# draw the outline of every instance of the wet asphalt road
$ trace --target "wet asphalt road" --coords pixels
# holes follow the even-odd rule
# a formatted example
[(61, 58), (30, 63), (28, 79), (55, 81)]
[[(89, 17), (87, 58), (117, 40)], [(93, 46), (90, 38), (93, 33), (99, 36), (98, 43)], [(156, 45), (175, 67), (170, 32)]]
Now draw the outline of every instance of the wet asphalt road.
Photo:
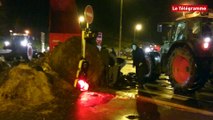
[[(75, 105), (75, 108), (70, 110), (67, 119), (70, 120), (213, 120), (213, 86), (209, 81), (204, 88), (198, 91), (193, 94), (185, 95), (175, 94), (172, 87), (168, 81), (166, 76), (162, 75), (156, 82), (150, 83), (146, 83), (143, 88), (139, 89), (136, 87), (125, 89), (116, 90), (114, 89), (108, 89), (108, 93), (106, 89), (104, 92), (97, 92), (93, 91), (85, 92), (81, 93)], [(122, 71), (123, 73), (131, 71), (134, 72), (132, 68), (131, 62), (126, 65)]]
[(173, 89), (168, 81), (169, 80), (164, 79), (162, 80), (158, 80), (154, 83), (149, 83), (145, 84), (143, 89), (139, 89), (138, 96), (140, 100), (149, 102), (158, 106), (158, 112), (159, 110), (161, 116), (160, 119), (163, 120), (212, 120), (213, 118), (213, 92), (212, 85), (209, 81), (205, 86), (205, 87), (198, 91), (192, 94), (183, 95), (177, 94), (174, 93)]
[(144, 88), (140, 89), (136, 88), (132, 88), (123, 90), (112, 90), (114, 91), (113, 95), (111, 92), (104, 91), (106, 92), (83, 92), (79, 97), (75, 106), (75, 110), (71, 110), (67, 120), (213, 120), (213, 101), (212, 84), (207, 84), (205, 88), (199, 91), (194, 94), (188, 95), (182, 95), (174, 94), (173, 90), (170, 84), (167, 80), (158, 80), (154, 83), (148, 83), (144, 85)]

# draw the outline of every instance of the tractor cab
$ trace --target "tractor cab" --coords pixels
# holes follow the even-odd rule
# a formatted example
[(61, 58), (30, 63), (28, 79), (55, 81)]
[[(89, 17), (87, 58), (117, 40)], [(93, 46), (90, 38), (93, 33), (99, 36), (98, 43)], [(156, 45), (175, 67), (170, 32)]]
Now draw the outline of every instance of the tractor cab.
[(162, 37), (163, 43), (161, 50), (163, 54), (168, 52), (170, 47), (175, 43), (187, 42), (193, 46), (198, 47), (195, 49), (202, 49), (202, 51), (211, 51), (211, 45), (213, 45), (213, 40), (212, 42), (213, 36), (213, 13), (210, 12), (206, 13), (192, 12), (194, 13), (186, 13), (184, 16), (177, 18), (175, 22), (165, 22), (158, 25), (158, 32), (160, 32)]
[[(196, 12), (190, 13), (185, 13), (183, 17), (178, 18), (173, 22), (170, 23), (168, 22), (158, 25), (158, 31), (160, 31), (164, 38), (164, 43), (161, 47), (161, 51), (159, 52), (160, 56), (160, 60), (154, 59), (150, 59), (149, 66), (151, 66), (150, 73), (153, 73), (149, 77), (150, 80), (155, 80), (162, 72), (169, 76), (169, 80), (174, 88), (174, 91), (182, 93), (193, 92), (203, 87), (205, 83), (208, 79), (212, 78), (213, 74), (212, 70), (213, 70), (213, 28), (213, 11), (203, 13)], [(151, 53), (149, 58), (157, 58), (159, 55), (155, 53)]]
[(10, 36), (10, 40), (9, 41), (5, 41), (4, 44), (4, 49), (12, 49), (12, 47), (18, 47), (23, 48), (28, 47), (26, 46), (32, 43), (32, 39), (29, 35), (20, 33), (14, 33)]
[(177, 23), (174, 28), (173, 31), (172, 39), (176, 41), (177, 40), (183, 40), (183, 38), (187, 39), (196, 39), (201, 37), (203, 38), (208, 37), (212, 37), (213, 33), (213, 15), (212, 18), (211, 18), (207, 16), (202, 16), (198, 17), (188, 18), (181, 20), (177, 21)]

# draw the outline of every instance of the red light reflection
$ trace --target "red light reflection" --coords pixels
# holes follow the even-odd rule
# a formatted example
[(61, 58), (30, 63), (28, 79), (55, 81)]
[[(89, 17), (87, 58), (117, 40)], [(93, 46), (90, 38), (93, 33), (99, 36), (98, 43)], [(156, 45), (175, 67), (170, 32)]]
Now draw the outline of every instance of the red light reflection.
[(89, 113), (92, 112), (91, 109), (95, 109), (96, 106), (104, 104), (108, 102), (116, 96), (111, 94), (106, 93), (92, 92), (82, 92), (79, 97), (77, 101), (75, 112), (76, 110), (76, 112), (74, 116), (76, 117), (71, 119), (80, 120), (93, 120), (93, 119), (95, 120), (97, 116), (91, 116), (95, 114), (93, 113)]

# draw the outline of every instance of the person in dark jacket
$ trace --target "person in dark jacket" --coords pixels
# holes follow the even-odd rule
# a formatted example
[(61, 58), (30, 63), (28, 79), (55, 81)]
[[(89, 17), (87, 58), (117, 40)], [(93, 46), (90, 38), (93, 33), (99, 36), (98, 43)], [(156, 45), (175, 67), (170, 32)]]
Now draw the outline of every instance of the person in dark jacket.
[(136, 67), (136, 75), (138, 82), (139, 86), (143, 83), (145, 82), (145, 76), (148, 72), (148, 66), (146, 60), (144, 51), (135, 44), (132, 44), (132, 55), (133, 63), (133, 67)]

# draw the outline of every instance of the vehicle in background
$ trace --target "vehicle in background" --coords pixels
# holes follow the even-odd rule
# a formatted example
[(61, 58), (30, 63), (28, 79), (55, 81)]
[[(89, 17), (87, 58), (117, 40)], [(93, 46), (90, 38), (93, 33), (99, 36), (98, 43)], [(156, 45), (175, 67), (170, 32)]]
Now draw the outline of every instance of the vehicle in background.
[(33, 38), (27, 33), (12, 33), (9, 40), (8, 41), (4, 41), (3, 50), (1, 50), (0, 54), (7, 60), (15, 60), (13, 59), (22, 60), (31, 60), (33, 57), (33, 53), (32, 42)]
[(161, 30), (167, 30), (166, 38), (161, 48), (160, 52), (150, 52), (150, 58), (155, 58), (149, 62), (152, 67), (151, 72), (155, 72), (152, 76), (147, 77), (153, 80), (162, 73), (166, 73), (170, 79), (169, 79), (176, 92), (186, 93), (195, 91), (200, 88), (202, 88), (207, 80), (212, 77), (213, 59), (213, 18), (213, 13), (207, 12), (209, 13), (201, 13), (195, 12), (193, 13), (187, 13), (183, 16), (179, 18), (174, 22), (159, 25), (157, 29), (161, 32), (165, 32)]
[(49, 36), (49, 50), (52, 51), (55, 47), (61, 43), (62, 43), (69, 39), (69, 38), (76, 37), (81, 37), (81, 36), (80, 32), (79, 34), (76, 34), (72, 33), (74, 34), (68, 33), (50, 33)]

